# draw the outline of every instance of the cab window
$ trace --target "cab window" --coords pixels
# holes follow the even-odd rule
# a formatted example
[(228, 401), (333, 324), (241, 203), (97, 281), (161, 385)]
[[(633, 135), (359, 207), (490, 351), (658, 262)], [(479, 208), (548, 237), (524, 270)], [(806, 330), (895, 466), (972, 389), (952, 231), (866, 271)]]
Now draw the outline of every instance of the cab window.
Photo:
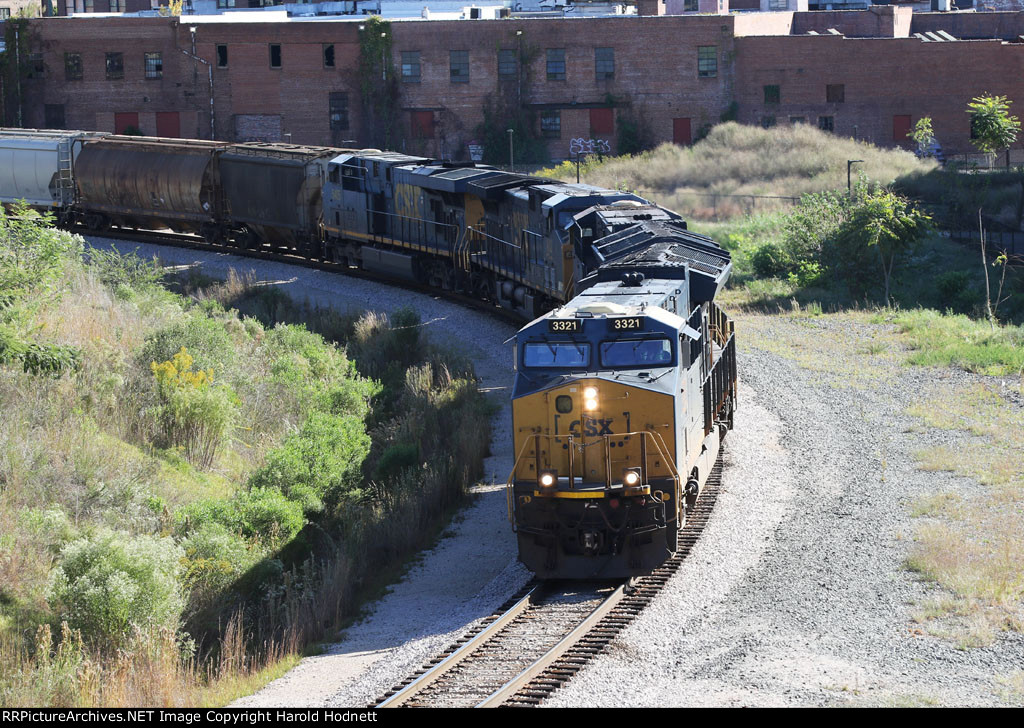
[(525, 367), (552, 368), (579, 368), (588, 366), (590, 357), (590, 344), (583, 342), (543, 342), (541, 343), (527, 343), (524, 347), (523, 359)]
[(601, 364), (602, 368), (621, 368), (663, 366), (671, 366), (673, 359), (672, 344), (669, 339), (641, 339), (639, 340), (627, 340), (605, 341), (600, 344), (600, 352)]

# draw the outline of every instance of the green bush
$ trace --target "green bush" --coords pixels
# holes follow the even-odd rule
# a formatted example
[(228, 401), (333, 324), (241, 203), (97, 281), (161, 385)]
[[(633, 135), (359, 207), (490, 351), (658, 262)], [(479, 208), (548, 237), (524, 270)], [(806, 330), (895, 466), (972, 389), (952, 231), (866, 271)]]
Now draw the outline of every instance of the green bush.
[(222, 386), (211, 386), (200, 388), (177, 388), (169, 390), (161, 403), (152, 410), (160, 426), (159, 444), (166, 447), (181, 447), (188, 461), (200, 468), (210, 468), (217, 451), (234, 422), (236, 415), (236, 398), (229, 388)]
[(156, 627), (177, 628), (184, 603), (179, 582), (184, 551), (171, 539), (145, 535), (135, 536), (103, 529), (91, 536), (71, 542), (62, 549), (59, 563), (52, 575), (47, 597), (51, 604), (73, 628), (81, 629), (86, 639), (101, 647), (118, 647), (128, 640), (134, 627), (146, 629)]
[(772, 243), (767, 243), (758, 247), (750, 258), (755, 272), (758, 276), (763, 278), (778, 277), (790, 271), (792, 267), (792, 262), (785, 251), (777, 245)]
[(181, 542), (185, 555), (183, 582), (188, 591), (192, 604), (197, 606), (209, 603), (225, 590), (253, 564), (254, 558), (245, 540), (237, 533), (220, 523), (207, 522)]
[(239, 492), (235, 499), (242, 536), (258, 539), (272, 546), (287, 542), (297, 534), (306, 523), (301, 505), (287, 498), (280, 489), (268, 487)]
[(417, 465), (419, 461), (419, 447), (414, 443), (401, 443), (391, 445), (382, 453), (374, 471), (374, 478), (378, 480), (385, 480), (399, 474), (402, 470)]
[(93, 248), (87, 248), (87, 261), (91, 269), (96, 272), (101, 281), (121, 298), (129, 297), (130, 292), (147, 290), (160, 283), (164, 276), (164, 271), (155, 261), (142, 258), (134, 252), (123, 254), (112, 247), (108, 250)]
[(326, 503), (336, 503), (346, 497), (357, 498), (362, 480), (361, 467), (370, 449), (370, 440), (361, 417), (346, 415), (336, 415), (324, 412), (312, 412), (298, 433), (289, 436), (282, 446), (270, 452), (263, 467), (256, 471), (248, 482), (253, 489), (277, 487), (291, 499), (300, 502), (307, 511), (319, 510)]
[(954, 271), (947, 271), (938, 275), (935, 280), (935, 285), (938, 296), (938, 305), (941, 310), (951, 310), (957, 313), (970, 313), (972, 309), (982, 301), (981, 293), (971, 285), (971, 276), (967, 271), (956, 270)]
[(139, 363), (147, 369), (152, 362), (163, 362), (172, 359), (184, 346), (193, 358), (198, 369), (214, 368), (221, 376), (234, 365), (236, 358), (236, 351), (231, 338), (222, 322), (202, 315), (187, 315), (184, 319), (158, 330), (148, 337), (139, 357)]

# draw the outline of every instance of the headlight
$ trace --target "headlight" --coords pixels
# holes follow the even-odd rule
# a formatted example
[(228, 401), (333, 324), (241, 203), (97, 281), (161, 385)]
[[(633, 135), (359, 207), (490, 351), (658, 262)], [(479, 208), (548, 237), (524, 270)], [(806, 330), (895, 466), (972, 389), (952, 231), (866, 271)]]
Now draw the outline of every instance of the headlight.
[(628, 468), (623, 470), (623, 483), (625, 487), (630, 488), (639, 487), (642, 483), (642, 476), (640, 468)]
[(588, 399), (584, 401), (584, 409), (588, 411), (596, 410), (598, 404), (596, 399)]
[(541, 471), (538, 481), (541, 487), (548, 488), (553, 487), (557, 481), (557, 473), (553, 471)]
[(596, 387), (589, 386), (584, 389), (583, 394), (585, 399), (590, 400), (595, 400), (598, 395), (598, 391)]

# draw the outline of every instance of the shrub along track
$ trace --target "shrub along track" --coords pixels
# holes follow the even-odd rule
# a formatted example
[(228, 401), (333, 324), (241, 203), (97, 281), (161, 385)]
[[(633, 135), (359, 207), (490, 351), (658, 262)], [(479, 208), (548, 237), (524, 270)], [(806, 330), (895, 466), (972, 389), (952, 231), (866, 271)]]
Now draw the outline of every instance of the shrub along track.
[(464, 636), (375, 703), (375, 707), (529, 707), (538, 705), (568, 681), (611, 642), (654, 599), (690, 553), (707, 524), (721, 488), (722, 459), (718, 459), (680, 534), (678, 553), (648, 575), (610, 587), (607, 583), (532, 582), (473, 632)]
[(204, 251), (208, 252), (233, 255), (306, 267), (358, 278), (433, 296), (441, 296), (457, 304), (473, 308), (493, 315), (507, 322), (519, 325), (524, 322), (524, 318), (514, 312), (487, 301), (451, 291), (443, 291), (431, 286), (389, 277), (344, 264), (305, 257), (296, 252), (286, 252), (269, 248), (248, 249), (208, 243), (198, 236), (165, 231), (125, 230), (113, 229), (102, 232), (87, 229), (83, 226), (71, 226), (68, 230), (89, 237), (97, 237)]

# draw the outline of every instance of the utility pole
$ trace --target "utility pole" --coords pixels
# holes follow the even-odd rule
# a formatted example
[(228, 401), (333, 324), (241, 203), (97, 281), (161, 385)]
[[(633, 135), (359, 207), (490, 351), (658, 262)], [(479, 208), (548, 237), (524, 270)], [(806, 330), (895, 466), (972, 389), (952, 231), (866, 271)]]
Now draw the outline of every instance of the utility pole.
[(510, 171), (514, 172), (513, 140), (514, 129), (510, 128), (506, 130), (509, 136), (509, 163)]

